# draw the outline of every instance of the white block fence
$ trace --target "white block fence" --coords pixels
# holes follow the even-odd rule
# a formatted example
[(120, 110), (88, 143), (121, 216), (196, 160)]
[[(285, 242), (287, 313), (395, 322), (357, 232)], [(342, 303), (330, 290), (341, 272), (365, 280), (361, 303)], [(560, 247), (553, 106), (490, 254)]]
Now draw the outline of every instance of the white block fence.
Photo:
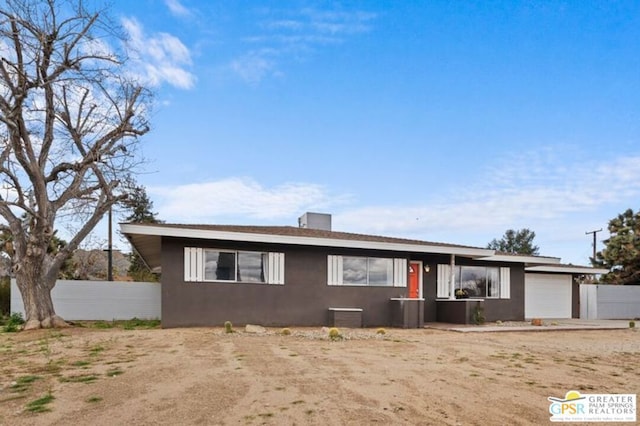
[[(135, 282), (58, 280), (52, 292), (53, 303), (56, 313), (66, 320), (127, 320), (135, 317), (141, 319), (161, 319), (161, 283)], [(11, 279), (11, 299), (10, 312), (17, 312), (25, 314), (22, 297), (14, 279)]]
[(580, 319), (627, 319), (640, 318), (640, 286), (636, 285), (606, 285), (580, 284)]

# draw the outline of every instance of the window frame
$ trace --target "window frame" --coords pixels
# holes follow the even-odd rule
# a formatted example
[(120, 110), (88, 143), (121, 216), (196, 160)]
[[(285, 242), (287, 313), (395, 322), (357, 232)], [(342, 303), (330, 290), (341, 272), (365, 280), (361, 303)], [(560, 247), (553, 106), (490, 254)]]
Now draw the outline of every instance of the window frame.
[[(387, 288), (396, 287), (407, 287), (408, 261), (406, 258), (397, 258), (373, 256), (335, 255), (328, 255), (327, 284), (331, 286), (373, 287)], [(366, 262), (365, 281), (361, 283), (345, 281), (345, 261), (349, 262), (349, 259), (356, 260), (363, 260)], [(372, 266), (372, 261), (383, 260), (387, 262), (386, 268), (387, 282), (383, 284), (371, 284)]]
[[(280, 285), (284, 285), (284, 253), (275, 252), (244, 250), (233, 250), (229, 249), (208, 247), (202, 248), (184, 247), (184, 282), (226, 283), (237, 284)], [(207, 273), (207, 254), (213, 252), (233, 255), (233, 279), (226, 279), (208, 278), (211, 272)], [(259, 255), (261, 258), (262, 267), (261, 276), (264, 281), (259, 281), (255, 279), (242, 279), (242, 276), (256, 276), (247, 273), (247, 266), (242, 261), (242, 254)]]
[[(484, 277), (482, 278), (484, 283), (483, 295), (475, 295), (470, 297), (489, 299), (500, 299), (500, 282), (501, 276), (499, 267), (479, 265), (455, 265), (455, 280), (454, 291), (461, 289), (463, 289), (462, 285), (463, 269), (465, 268), (469, 269), (473, 268), (477, 269), (484, 268)], [(494, 284), (494, 294), (496, 295), (490, 296), (489, 287), (492, 280), (490, 280), (490, 271), (494, 271), (494, 278), (498, 278)], [(464, 287), (464, 289), (469, 289), (469, 287)]]
[[(238, 252), (229, 250), (218, 249), (205, 248), (203, 251), (203, 267), (202, 282), (228, 282), (233, 283), (237, 282), (238, 272)], [(207, 279), (207, 254), (213, 252), (219, 253), (217, 255), (224, 254), (233, 254), (233, 279)], [(216, 273), (217, 269), (212, 273)]]
[[(466, 267), (478, 267), (486, 269), (485, 276), (485, 293), (488, 288), (489, 282), (487, 279), (489, 269), (493, 268), (497, 269), (497, 276), (493, 275), (496, 279), (493, 297), (490, 293), (484, 296), (471, 296), (469, 297), (494, 300), (507, 299), (511, 299), (511, 267), (505, 266), (481, 265), (457, 265), (456, 263), (454, 273), (454, 292), (461, 288), (461, 268)], [(450, 293), (450, 287), (451, 265), (447, 264), (438, 264), (437, 269), (436, 288), (437, 286), (436, 299), (449, 299), (452, 297)]]

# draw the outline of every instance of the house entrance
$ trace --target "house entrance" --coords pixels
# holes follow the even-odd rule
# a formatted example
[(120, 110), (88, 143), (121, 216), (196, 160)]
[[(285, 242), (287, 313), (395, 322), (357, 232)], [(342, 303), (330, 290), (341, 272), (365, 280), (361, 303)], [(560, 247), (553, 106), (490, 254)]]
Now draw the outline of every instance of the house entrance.
[(412, 261), (409, 265), (409, 293), (408, 297), (414, 299), (420, 298), (420, 290), (421, 276), (422, 262), (417, 262)]

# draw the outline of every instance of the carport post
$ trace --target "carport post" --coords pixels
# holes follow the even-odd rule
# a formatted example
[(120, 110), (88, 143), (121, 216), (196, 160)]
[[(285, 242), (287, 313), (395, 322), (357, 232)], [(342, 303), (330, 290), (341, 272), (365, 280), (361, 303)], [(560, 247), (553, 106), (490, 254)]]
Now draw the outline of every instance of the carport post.
[(450, 284), (449, 293), (450, 291), (449, 298), (451, 300), (455, 300), (455, 255), (451, 253), (450, 268)]

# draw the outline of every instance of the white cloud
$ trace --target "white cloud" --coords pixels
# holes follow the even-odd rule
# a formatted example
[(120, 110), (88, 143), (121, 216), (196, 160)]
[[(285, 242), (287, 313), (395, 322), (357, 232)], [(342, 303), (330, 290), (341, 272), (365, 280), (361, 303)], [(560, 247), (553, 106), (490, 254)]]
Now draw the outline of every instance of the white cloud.
[(423, 203), (390, 205), (365, 205), (354, 208), (354, 198), (347, 194), (335, 194), (329, 189), (320, 185), (304, 183), (265, 187), (248, 178), (232, 178), (216, 181), (170, 187), (148, 188), (162, 219), (174, 222), (275, 224), (295, 225), (295, 218), (306, 211), (320, 211), (333, 213), (335, 230), (482, 246), (508, 229), (530, 228), (537, 233), (536, 243), (541, 247), (542, 254), (563, 257), (565, 261), (586, 264), (591, 253), (585, 231), (606, 227), (606, 222), (627, 207), (639, 208), (636, 201), (640, 195), (640, 154), (606, 160), (569, 162), (566, 151), (545, 152), (541, 150), (499, 160), (473, 179), (479, 184), (464, 184), (460, 187), (431, 193)]
[(158, 33), (148, 36), (144, 32), (142, 25), (134, 18), (123, 18), (122, 23), (129, 36), (128, 44), (133, 50), (131, 57), (133, 61), (133, 73), (149, 84), (156, 86), (165, 83), (184, 89), (191, 89), (195, 84), (196, 78), (187, 68), (191, 63), (191, 57), (189, 49), (176, 37), (167, 33)]
[(276, 67), (274, 52), (267, 50), (261, 50), (259, 51), (253, 51), (235, 59), (229, 65), (230, 69), (243, 80), (248, 83), (254, 85), (258, 83), (264, 78), (269, 75), (280, 75), (281, 73), (275, 69)]
[(313, 9), (305, 9), (301, 12), (308, 20), (309, 25), (320, 33), (343, 34), (351, 34), (362, 33), (370, 31), (372, 21), (376, 18), (376, 14), (360, 11), (349, 12), (341, 11), (324, 11)]
[(179, 0), (165, 0), (165, 3), (169, 10), (174, 16), (181, 17), (188, 17), (192, 14), (190, 10), (181, 4)]
[(247, 218), (252, 219), (254, 224), (258, 221), (289, 218), (308, 210), (328, 208), (340, 204), (345, 197), (332, 197), (324, 187), (315, 184), (289, 183), (267, 188), (248, 178), (229, 178), (223, 180), (166, 187), (149, 187), (148, 191), (156, 203), (161, 219), (171, 222), (196, 222), (213, 223), (229, 219), (238, 223)]
[[(586, 263), (590, 254), (584, 232), (593, 228), (606, 227), (606, 222), (618, 213), (620, 206), (633, 207), (626, 203), (635, 203), (640, 195), (640, 156), (629, 156), (600, 161), (571, 162), (566, 151), (547, 152), (543, 150), (505, 159), (497, 166), (486, 171), (488, 175), (480, 178), (481, 184), (471, 184), (465, 189), (455, 189), (449, 194), (442, 193), (433, 195), (424, 205), (368, 206), (346, 210), (334, 215), (334, 224), (342, 230), (397, 236), (483, 246), (493, 238), (498, 237), (508, 228), (530, 228), (538, 233), (537, 241), (544, 254), (564, 256), (567, 261)], [(579, 252), (571, 247), (570, 242), (587, 249)]]
[(532, 162), (531, 168), (518, 159), (509, 159), (510, 164), (502, 166), (500, 176), (488, 176), (482, 184), (471, 185), (468, 189), (449, 194), (440, 194), (432, 198), (427, 205), (371, 206), (345, 212), (339, 215), (341, 223), (350, 228), (363, 228), (372, 227), (382, 232), (389, 231), (404, 233), (441, 231), (445, 229), (472, 232), (500, 229), (533, 222), (554, 221), (571, 213), (591, 211), (604, 205), (625, 201), (640, 195), (640, 156), (622, 157), (598, 164), (569, 164), (565, 158), (564, 167), (556, 167), (556, 158), (544, 160), (531, 157), (536, 155), (528, 152), (525, 158)]
[(265, 78), (282, 75), (282, 62), (287, 58), (305, 58), (322, 46), (342, 43), (349, 37), (370, 31), (376, 15), (368, 12), (307, 9), (303, 9), (294, 12), (271, 10), (256, 18), (260, 32), (242, 39), (253, 46), (250, 50), (241, 54), (230, 62), (228, 68), (239, 77), (246, 82), (253, 85), (257, 84)]

